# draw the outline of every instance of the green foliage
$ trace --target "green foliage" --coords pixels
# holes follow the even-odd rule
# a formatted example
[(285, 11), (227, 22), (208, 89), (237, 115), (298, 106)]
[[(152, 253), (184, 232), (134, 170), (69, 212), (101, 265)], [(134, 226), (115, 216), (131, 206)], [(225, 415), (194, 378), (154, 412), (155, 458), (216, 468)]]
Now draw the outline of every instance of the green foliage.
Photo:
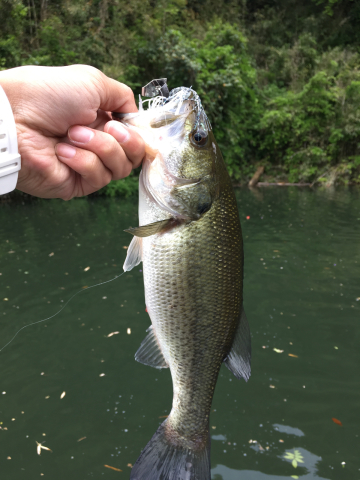
[[(170, 87), (193, 86), (201, 97), (231, 175), (235, 181), (246, 182), (260, 164), (265, 165), (268, 177), (291, 181), (360, 183), (360, 58), (358, 47), (360, 40), (360, 3), (353, 0), (313, 0), (309, 2), (298, 2), (294, 0), (186, 0), (60, 0), (56, 3), (45, 0), (0, 0), (0, 69), (29, 64), (50, 65), (64, 65), (74, 63), (86, 63), (101, 69), (108, 75), (130, 85), (136, 93), (153, 78), (168, 77)], [(131, 195), (137, 188), (137, 175), (126, 180), (113, 182), (99, 193), (105, 195)]]
[(115, 180), (113, 181), (105, 187), (95, 194), (97, 195), (101, 195), (109, 197), (114, 197), (119, 196), (127, 198), (130, 197), (138, 192), (138, 177), (132, 174), (130, 176), (120, 180)]
[(147, 82), (149, 78), (155, 78), (162, 72), (166, 73), (169, 79), (170, 86), (192, 86), (199, 94), (210, 120), (214, 127), (214, 132), (219, 145), (222, 150), (230, 172), (234, 179), (239, 179), (241, 171), (239, 163), (239, 158), (246, 162), (251, 158), (253, 145), (254, 127), (258, 121), (256, 70), (252, 65), (247, 50), (247, 42), (245, 36), (234, 26), (220, 22), (207, 26), (205, 33), (199, 38), (186, 36), (178, 30), (171, 30), (153, 44), (148, 45), (139, 51), (138, 64), (143, 66), (143, 83)]
[(297, 469), (298, 463), (304, 463), (304, 458), (301, 454), (299, 450), (294, 449), (294, 451), (292, 452), (286, 452), (286, 453), (283, 458), (287, 459), (292, 461), (292, 466)]
[(288, 167), (289, 181), (313, 181), (321, 174), (338, 164), (337, 173), (349, 178), (358, 169), (354, 159), (359, 155), (360, 117), (360, 72), (358, 68), (360, 58), (358, 54), (344, 55), (344, 52), (334, 51), (317, 56), (315, 65), (311, 71), (307, 73), (307, 67), (303, 68), (303, 64), (298, 65), (299, 75), (304, 78), (301, 90), (265, 88), (268, 94), (263, 115), (260, 121), (261, 151), (273, 163), (284, 164)]

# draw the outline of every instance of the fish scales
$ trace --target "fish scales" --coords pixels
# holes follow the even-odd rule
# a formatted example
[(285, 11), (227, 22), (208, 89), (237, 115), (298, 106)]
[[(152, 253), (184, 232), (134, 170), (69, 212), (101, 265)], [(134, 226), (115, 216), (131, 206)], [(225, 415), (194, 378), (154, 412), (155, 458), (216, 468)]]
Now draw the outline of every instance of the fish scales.
[(213, 394), (222, 362), (239, 378), (249, 379), (250, 373), (250, 334), (243, 306), (243, 249), (241, 229), (236, 201), (230, 178), (198, 96), (193, 90), (182, 87), (171, 92), (168, 99), (155, 99), (148, 109), (128, 119), (128, 125), (136, 128), (150, 146), (140, 176), (139, 199), (139, 226), (127, 230), (135, 236), (129, 247), (123, 270), (129, 270), (142, 260), (146, 306), (153, 326), (134, 357), (142, 363), (160, 368), (169, 367), (173, 383), (173, 400), (171, 412), (142, 452), (131, 472), (131, 480), (210, 480), (210, 444), (209, 419)]
[[(209, 211), (198, 221), (177, 228), (176, 232), (166, 233), (155, 238), (149, 237), (143, 240), (143, 267), (146, 297), (146, 305), (160, 344), (170, 368), (175, 392), (172, 412), (167, 423), (174, 430), (185, 436), (199, 434), (207, 441), (209, 417), (212, 397), (220, 367), (229, 350), (239, 316), (242, 303), (242, 238), (236, 203), (231, 185), (228, 185)], [(149, 224), (157, 218), (148, 218)]]

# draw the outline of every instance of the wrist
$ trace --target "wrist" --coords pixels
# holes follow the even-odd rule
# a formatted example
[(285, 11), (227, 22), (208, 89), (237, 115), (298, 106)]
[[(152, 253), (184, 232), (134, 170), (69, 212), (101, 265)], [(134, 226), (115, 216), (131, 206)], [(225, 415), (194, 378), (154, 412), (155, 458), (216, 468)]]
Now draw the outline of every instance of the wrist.
[(15, 122), (11, 106), (6, 94), (2, 87), (3, 83), (1, 76), (0, 78), (0, 195), (8, 193), (15, 189), (21, 164), (21, 160), (18, 151), (17, 135)]

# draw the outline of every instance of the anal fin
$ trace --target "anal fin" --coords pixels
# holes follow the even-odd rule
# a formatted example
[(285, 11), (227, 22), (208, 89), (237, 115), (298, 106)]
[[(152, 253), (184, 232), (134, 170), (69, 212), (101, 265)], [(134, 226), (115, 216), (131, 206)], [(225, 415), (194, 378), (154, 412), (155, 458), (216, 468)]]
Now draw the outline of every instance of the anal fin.
[(233, 344), (229, 353), (224, 362), (227, 368), (239, 379), (243, 378), (247, 382), (251, 374), (251, 340), (249, 324), (245, 314), (244, 308), (241, 309), (240, 319), (234, 338)]
[(147, 329), (148, 334), (143, 341), (135, 355), (135, 360), (146, 365), (155, 367), (156, 368), (168, 368), (168, 365), (164, 357), (156, 337), (152, 325)]
[(123, 270), (126, 271), (124, 272), (129, 271), (136, 266), (142, 261), (142, 239), (138, 237), (134, 237), (130, 243), (127, 253), (127, 256), (123, 266)]

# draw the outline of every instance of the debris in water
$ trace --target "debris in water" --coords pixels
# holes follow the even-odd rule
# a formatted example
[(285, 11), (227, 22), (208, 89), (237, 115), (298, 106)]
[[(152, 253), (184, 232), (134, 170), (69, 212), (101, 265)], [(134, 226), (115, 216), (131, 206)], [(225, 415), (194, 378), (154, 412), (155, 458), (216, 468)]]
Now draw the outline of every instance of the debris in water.
[(66, 393), (64, 390), (60, 396), (60, 399), (63, 399), (65, 397)]
[(131, 332), (131, 328), (127, 328), (127, 334), (129, 334), (130, 336)]
[(288, 356), (296, 358), (298, 358), (298, 356), (294, 354), (289, 353)]
[(44, 446), (40, 443), (36, 441), (37, 447), (37, 454), (40, 455), (41, 455), (41, 450), (43, 449), (49, 451), (53, 452), (52, 451), (50, 448)]
[(76, 441), (79, 442), (87, 438), (86, 436), (82, 437), (81, 438)]
[(333, 417), (332, 418), (333, 422), (337, 424), (338, 425), (343, 426), (343, 425), (341, 421)]
[(112, 332), (107, 335), (107, 337), (110, 337), (114, 335), (119, 334), (119, 333), (117, 330), (116, 332)]
[(281, 350), (277, 348), (273, 348), (273, 352), (274, 351), (277, 353), (283, 353), (284, 350)]
[[(49, 258), (50, 257), (54, 256), (54, 252), (53, 252), (49, 254)], [(9, 253), (10, 253), (10, 252), (9, 251)]]
[(86, 272), (91, 269), (90, 268), (89, 266), (83, 269), (85, 270), (84, 271)]
[(121, 472), (122, 470), (115, 467), (110, 466), (105, 464), (104, 467), (111, 469), (115, 471), (117, 471)]

